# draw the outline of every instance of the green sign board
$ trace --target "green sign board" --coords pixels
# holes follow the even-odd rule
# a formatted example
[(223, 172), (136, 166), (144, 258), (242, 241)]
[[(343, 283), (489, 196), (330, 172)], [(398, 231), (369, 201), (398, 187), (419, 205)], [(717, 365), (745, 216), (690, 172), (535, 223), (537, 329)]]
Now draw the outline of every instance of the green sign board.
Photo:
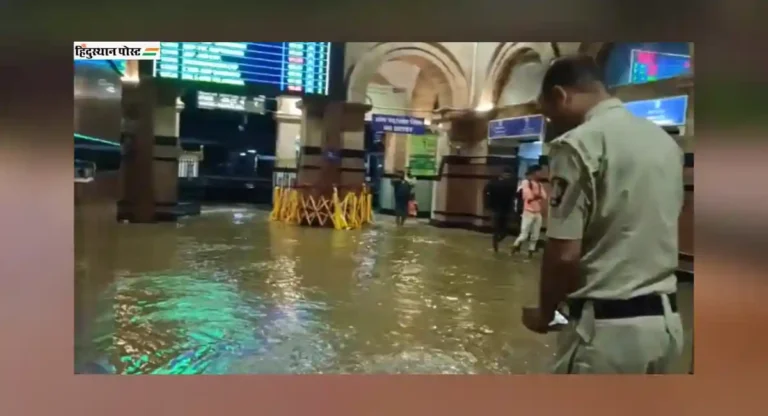
[(411, 175), (416, 176), (432, 176), (437, 174), (436, 157), (438, 138), (436, 134), (428, 134), (424, 135), (409, 135), (407, 140), (409, 144), (409, 161), (408, 166), (411, 170)]

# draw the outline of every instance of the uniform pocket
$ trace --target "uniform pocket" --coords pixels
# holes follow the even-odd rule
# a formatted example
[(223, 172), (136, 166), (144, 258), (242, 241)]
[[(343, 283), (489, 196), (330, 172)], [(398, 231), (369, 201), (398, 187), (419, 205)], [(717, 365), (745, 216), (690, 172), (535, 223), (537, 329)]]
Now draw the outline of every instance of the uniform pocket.
[(664, 315), (665, 329), (670, 338), (671, 346), (678, 357), (683, 353), (684, 343), (684, 331), (681, 317), (678, 313), (672, 312), (668, 299), (665, 296), (664, 303), (664, 308), (665, 312)]
[(572, 374), (589, 373), (588, 364), (584, 359), (590, 348), (593, 338), (587, 329), (592, 325), (585, 326), (582, 319), (576, 322), (572, 321), (558, 333), (558, 349), (553, 372), (556, 374)]
[(665, 317), (665, 323), (666, 331), (670, 338), (671, 347), (674, 348), (675, 354), (679, 356), (683, 353), (684, 343), (684, 331), (681, 318), (678, 314), (672, 314)]

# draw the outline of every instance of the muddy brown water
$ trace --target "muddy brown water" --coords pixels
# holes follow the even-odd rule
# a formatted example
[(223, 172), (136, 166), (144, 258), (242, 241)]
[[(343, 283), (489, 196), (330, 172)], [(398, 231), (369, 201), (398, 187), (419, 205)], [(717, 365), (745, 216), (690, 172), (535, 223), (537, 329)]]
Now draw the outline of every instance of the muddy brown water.
[[(97, 222), (92, 215), (79, 211), (76, 220), (76, 371), (83, 373), (155, 374), (396, 373), (421, 374), (511, 374), (547, 372), (552, 358), (554, 335), (539, 336), (524, 329), (520, 322), (520, 308), (536, 302), (539, 260), (491, 252), (489, 236), (469, 231), (438, 229), (416, 221), (398, 229), (390, 217), (379, 217), (374, 227), (353, 231), (306, 228), (268, 222), (268, 212), (244, 207), (219, 207), (176, 223), (144, 225)], [(680, 285), (681, 307), (689, 336), (692, 316), (692, 286)], [(688, 350), (679, 367), (687, 371)]]

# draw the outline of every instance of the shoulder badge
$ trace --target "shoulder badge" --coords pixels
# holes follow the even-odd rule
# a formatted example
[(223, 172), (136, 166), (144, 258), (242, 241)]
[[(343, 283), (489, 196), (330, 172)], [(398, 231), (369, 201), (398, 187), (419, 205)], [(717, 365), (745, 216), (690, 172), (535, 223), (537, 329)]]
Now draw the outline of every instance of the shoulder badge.
[(569, 184), (568, 180), (558, 176), (556, 176), (551, 179), (552, 190), (552, 194), (550, 198), (550, 206), (554, 208), (559, 207), (562, 202), (564, 196)]

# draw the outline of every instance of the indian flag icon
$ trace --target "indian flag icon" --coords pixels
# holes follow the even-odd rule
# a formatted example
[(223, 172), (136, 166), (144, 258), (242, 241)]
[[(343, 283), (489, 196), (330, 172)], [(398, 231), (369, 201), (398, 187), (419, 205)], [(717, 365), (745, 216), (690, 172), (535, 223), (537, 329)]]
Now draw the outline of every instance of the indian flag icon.
[(159, 54), (160, 48), (158, 47), (148, 47), (144, 48), (142, 53), (142, 57), (146, 58), (150, 58), (150, 57), (154, 58), (158, 56)]

